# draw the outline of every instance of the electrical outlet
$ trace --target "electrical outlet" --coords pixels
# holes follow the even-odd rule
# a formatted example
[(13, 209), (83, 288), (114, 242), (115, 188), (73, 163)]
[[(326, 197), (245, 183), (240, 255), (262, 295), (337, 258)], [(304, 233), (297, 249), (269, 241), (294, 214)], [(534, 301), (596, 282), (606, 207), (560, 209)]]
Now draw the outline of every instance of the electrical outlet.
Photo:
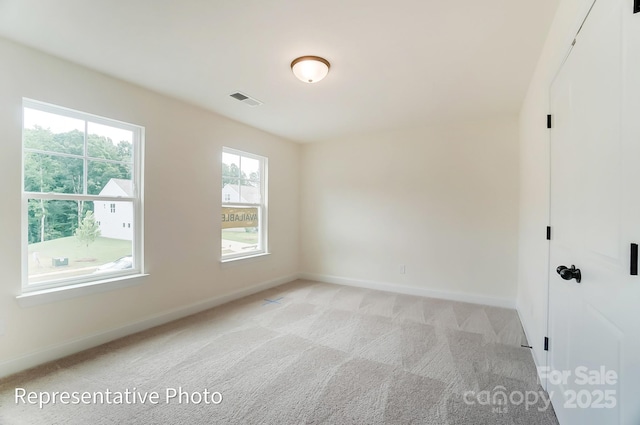
[(400, 265), (400, 274), (404, 274), (406, 273), (406, 269), (405, 265)]

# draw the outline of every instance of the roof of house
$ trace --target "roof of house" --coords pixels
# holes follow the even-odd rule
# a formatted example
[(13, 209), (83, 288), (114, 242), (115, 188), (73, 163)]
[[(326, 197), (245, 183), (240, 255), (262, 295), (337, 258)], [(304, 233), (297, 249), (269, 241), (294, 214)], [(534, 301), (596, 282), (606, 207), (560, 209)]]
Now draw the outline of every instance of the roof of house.
[[(240, 188), (240, 195), (244, 202), (251, 203), (259, 203), (261, 198), (261, 192), (259, 187), (243, 185)], [(237, 193), (238, 185), (227, 184), (224, 186), (233, 190)]]
[(119, 179), (113, 178), (109, 180), (109, 181), (101, 191), (99, 195), (104, 195), (105, 190), (112, 182), (124, 192), (125, 196), (132, 197), (134, 196), (133, 184), (132, 180), (124, 179)]

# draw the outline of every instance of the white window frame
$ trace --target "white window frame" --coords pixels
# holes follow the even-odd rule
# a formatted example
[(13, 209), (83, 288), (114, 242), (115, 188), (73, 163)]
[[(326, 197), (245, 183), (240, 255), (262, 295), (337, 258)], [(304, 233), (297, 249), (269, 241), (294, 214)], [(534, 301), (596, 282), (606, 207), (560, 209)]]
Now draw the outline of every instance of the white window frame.
[[(131, 131), (133, 135), (132, 143), (133, 147), (132, 177), (133, 181), (133, 197), (124, 196), (112, 197), (84, 194), (25, 192), (24, 162), (25, 152), (34, 151), (25, 148), (23, 139), (22, 146), (22, 177), (21, 181), (22, 209), (22, 294), (40, 293), (45, 290), (54, 289), (77, 288), (87, 284), (110, 283), (116, 279), (143, 275), (143, 226), (143, 180), (144, 127), (83, 112), (23, 97), (23, 114), (25, 108), (33, 109), (85, 121), (85, 154), (77, 157), (85, 160), (85, 178), (84, 191), (86, 192), (87, 161), (94, 158), (88, 157), (86, 144), (87, 122), (95, 123)], [(29, 284), (28, 269), (28, 199), (57, 200), (111, 201), (115, 202), (130, 201), (133, 206), (133, 213), (134, 227), (132, 241), (132, 249), (133, 265), (131, 269), (100, 273), (99, 275), (90, 274), (81, 276), (64, 278)]]
[[(228, 201), (222, 201), (222, 207), (258, 207), (259, 214), (258, 215), (258, 237), (259, 235), (258, 249), (244, 253), (240, 253), (223, 255), (221, 250), (220, 259), (221, 262), (227, 262), (264, 255), (269, 253), (268, 248), (268, 195), (267, 190), (268, 186), (267, 182), (268, 178), (268, 158), (263, 156), (227, 147), (223, 147), (222, 153), (226, 153), (239, 156), (258, 160), (260, 164), (260, 203), (248, 203)], [(222, 240), (222, 228), (219, 236)], [(220, 163), (222, 165), (222, 154)]]

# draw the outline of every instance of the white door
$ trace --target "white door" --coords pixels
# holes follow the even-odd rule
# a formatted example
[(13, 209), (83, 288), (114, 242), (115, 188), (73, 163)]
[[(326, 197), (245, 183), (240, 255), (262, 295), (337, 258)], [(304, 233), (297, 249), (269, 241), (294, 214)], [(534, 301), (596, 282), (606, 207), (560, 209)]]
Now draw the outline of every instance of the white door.
[[(640, 14), (633, 15), (633, 0), (597, 0), (577, 37), (574, 47), (551, 87), (551, 214), (552, 238), (550, 248), (549, 305), (549, 368), (547, 387), (561, 425), (589, 425), (640, 424), (640, 277), (630, 274), (631, 243), (640, 243)], [(556, 267), (573, 265), (581, 271), (581, 282), (570, 278), (577, 274), (565, 269), (562, 278), (557, 272)]]

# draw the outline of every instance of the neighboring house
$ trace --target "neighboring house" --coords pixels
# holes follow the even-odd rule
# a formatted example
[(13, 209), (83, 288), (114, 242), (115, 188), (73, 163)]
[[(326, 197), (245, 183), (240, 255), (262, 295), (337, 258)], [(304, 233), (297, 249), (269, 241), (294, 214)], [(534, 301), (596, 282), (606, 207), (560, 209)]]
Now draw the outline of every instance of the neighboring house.
[[(100, 228), (102, 237), (126, 240), (133, 240), (133, 230), (132, 226), (133, 218), (133, 204), (130, 202), (106, 201), (94, 201), (94, 216)], [(99, 194), (102, 196), (119, 197), (133, 197), (133, 186), (131, 180), (117, 179), (112, 178), (105, 186)]]
[(260, 188), (251, 186), (246, 186), (244, 185), (240, 186), (232, 184), (226, 184), (222, 189), (222, 202), (245, 203), (252, 203), (250, 204), (260, 203)]

